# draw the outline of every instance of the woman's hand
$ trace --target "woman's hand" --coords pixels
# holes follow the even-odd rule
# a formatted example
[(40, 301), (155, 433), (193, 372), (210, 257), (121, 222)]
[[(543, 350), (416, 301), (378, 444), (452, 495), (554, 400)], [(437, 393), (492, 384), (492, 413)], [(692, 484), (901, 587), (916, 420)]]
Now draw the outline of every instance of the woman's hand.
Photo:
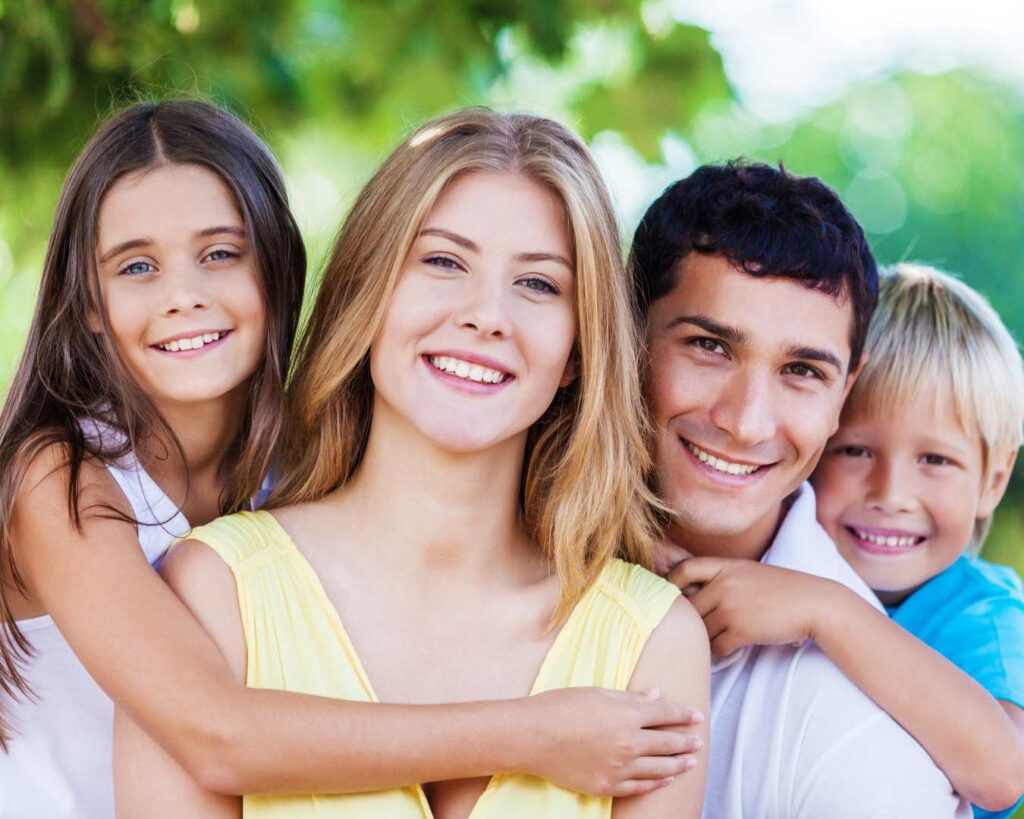
[(725, 656), (746, 645), (798, 643), (815, 638), (819, 615), (828, 607), (827, 599), (837, 585), (833, 581), (796, 571), (764, 565), (750, 560), (707, 557), (685, 559), (669, 572), (667, 579), (680, 588), (703, 619), (714, 655)]
[(527, 757), (520, 769), (569, 789), (598, 796), (624, 797), (649, 792), (670, 783), (673, 777), (694, 768), (697, 761), (691, 756), (703, 747), (703, 739), (679, 729), (704, 722), (700, 711), (661, 700), (656, 690), (639, 693), (615, 691), (597, 688), (571, 688), (544, 692), (523, 701), (528, 723), (534, 727), (524, 733)]

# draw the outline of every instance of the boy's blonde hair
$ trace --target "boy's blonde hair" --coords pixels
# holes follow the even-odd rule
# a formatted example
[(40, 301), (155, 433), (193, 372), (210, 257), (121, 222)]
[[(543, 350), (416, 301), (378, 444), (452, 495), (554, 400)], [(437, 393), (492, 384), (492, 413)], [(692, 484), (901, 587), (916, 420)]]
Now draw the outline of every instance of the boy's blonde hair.
[(368, 364), (370, 348), (380, 328), (397, 277), (423, 221), (443, 191), (456, 180), (471, 173), (519, 173), (550, 191), (560, 202), (574, 253), (577, 335), (574, 354), (579, 377), (559, 392), (548, 411), (530, 429), (520, 495), (524, 526), (550, 560), (561, 581), (562, 595), (554, 620), (561, 620), (615, 555), (650, 567), (655, 529), (654, 498), (645, 484), (652, 467), (650, 440), (640, 389), (640, 342), (624, 274), (617, 223), (601, 174), (581, 139), (549, 118), (472, 108), (439, 118), (422, 126), (389, 156), (359, 195), (339, 235), (297, 355), (290, 392), (290, 417), (281, 458), (283, 477), (270, 501), (271, 507), (317, 499), (348, 481), (359, 465), (369, 434), (374, 392)]
[[(867, 334), (866, 348), (869, 358), (848, 399), (843, 415), (866, 412), (883, 417), (926, 395), (948, 395), (962, 427), (968, 431), (976, 430), (980, 438), (984, 481), (1021, 445), (1024, 422), (1024, 366), (1017, 344), (995, 310), (982, 295), (947, 273), (920, 264), (902, 263), (884, 270), (880, 279), (879, 304)], [(991, 521), (988, 517), (976, 521), (970, 548), (975, 551), (981, 548)]]

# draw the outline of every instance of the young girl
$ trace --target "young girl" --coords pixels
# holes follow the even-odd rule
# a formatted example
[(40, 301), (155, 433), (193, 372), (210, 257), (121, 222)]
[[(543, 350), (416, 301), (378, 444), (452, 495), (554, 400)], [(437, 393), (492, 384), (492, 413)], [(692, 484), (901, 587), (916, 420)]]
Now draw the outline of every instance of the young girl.
[[(302, 347), (295, 377), (291, 437), (271, 512), (241, 513), (198, 529), (169, 555), (164, 575), (217, 642), (237, 677), (250, 684), (376, 701), (424, 703), (513, 697), (574, 685), (656, 686), (702, 706), (708, 699), (708, 651), (701, 623), (672, 586), (614, 555), (647, 562), (652, 534), (635, 337), (624, 282), (616, 225), (600, 175), (580, 140), (549, 119), (469, 110), (428, 123), (394, 152), (360, 194), (337, 242)], [(588, 797), (530, 776), (479, 777), (358, 795), (219, 798), (204, 793), (140, 730), (124, 723), (117, 752), (119, 804), (125, 816), (239, 816), (247, 816), (516, 817), (608, 817), (612, 799)], [(656, 792), (614, 805), (617, 817), (699, 816), (703, 769)]]
[(917, 739), (962, 795), (974, 802), (976, 816), (1008, 816), (1024, 789), (1024, 593), (1014, 572), (976, 557), (1012, 471), (1024, 425), (1024, 364), (1010, 334), (988, 302), (960, 281), (930, 268), (903, 264), (881, 277), (879, 303), (866, 340), (867, 360), (813, 478), (819, 522), (846, 559), (886, 606), (891, 619), (856, 593), (830, 580), (744, 561), (685, 560), (670, 577), (682, 584), (705, 584), (690, 599), (706, 619), (714, 651), (725, 655), (742, 645), (813, 639), (838, 667)]
[(377, 706), (245, 688), (232, 676), (215, 645), (151, 568), (174, 538), (224, 512), (247, 507), (259, 489), (282, 424), (283, 384), (303, 293), (305, 254), (275, 161), (265, 145), (237, 119), (205, 102), (176, 101), (130, 107), (107, 122), (82, 151), (61, 193), (30, 336), (0, 419), (0, 602), (5, 630), (0, 653), (0, 817), (113, 816), (111, 752), (113, 697), (202, 784), (225, 793), (362, 789), (508, 770), (532, 771), (585, 791), (620, 794), (655, 787), (685, 768), (682, 755), (694, 738), (644, 727), (685, 722), (686, 710), (642, 696), (589, 690), (507, 702), (428, 708)]

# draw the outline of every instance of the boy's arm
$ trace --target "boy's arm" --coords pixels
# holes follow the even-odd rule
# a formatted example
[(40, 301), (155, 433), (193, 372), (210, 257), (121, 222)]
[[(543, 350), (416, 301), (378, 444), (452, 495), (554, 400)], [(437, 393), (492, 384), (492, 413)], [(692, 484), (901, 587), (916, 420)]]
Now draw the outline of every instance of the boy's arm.
[[(635, 694), (588, 689), (566, 690), (513, 701), (437, 706), (381, 705), (246, 688), (232, 675), (215, 643), (144, 559), (132, 525), (87, 514), (80, 531), (67, 516), (67, 477), (62, 454), (56, 447), (33, 462), (11, 519), (16, 562), (31, 590), (42, 603), (88, 671), (113, 700), (207, 789), (221, 793), (354, 791), (510, 771), (538, 774), (565, 786), (604, 796), (641, 792), (662, 783), (634, 767), (640, 757), (666, 756), (669, 769), (681, 771), (694, 738), (672, 731), (646, 729), (690, 722), (690, 709)], [(83, 469), (84, 507), (125, 502), (104, 468), (87, 463)], [(202, 570), (219, 571), (234, 585), (226, 566), (208, 549), (211, 560)], [(170, 568), (180, 560), (177, 548), (167, 559)]]
[[(1002, 810), (1014, 804), (1024, 789), (1024, 730), (980, 684), (846, 587), (831, 580), (747, 561), (696, 558), (682, 562), (669, 576), (679, 586), (702, 585), (690, 598), (704, 619), (715, 654), (728, 654), (742, 645), (796, 642), (811, 638), (846, 676), (909, 732), (925, 748), (961, 795), (986, 810)], [(910, 685), (911, 680), (927, 681), (922, 685)]]

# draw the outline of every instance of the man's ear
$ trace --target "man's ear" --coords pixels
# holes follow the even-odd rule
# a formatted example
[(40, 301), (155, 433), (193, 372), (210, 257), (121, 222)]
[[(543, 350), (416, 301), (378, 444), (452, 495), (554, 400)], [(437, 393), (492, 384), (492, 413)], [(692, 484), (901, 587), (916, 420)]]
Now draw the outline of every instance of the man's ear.
[(841, 402), (835, 416), (831, 431), (830, 430), (829, 437), (833, 436), (838, 430), (843, 409), (852, 388), (857, 379), (860, 375), (869, 358), (869, 353), (865, 350), (861, 354), (858, 363), (848, 372), (843, 390)]
[(978, 517), (983, 519), (991, 516), (1002, 499), (1008, 485), (1018, 453), (1018, 449), (1013, 449), (1007, 455), (1002, 457), (991, 465), (983, 486), (978, 508)]

